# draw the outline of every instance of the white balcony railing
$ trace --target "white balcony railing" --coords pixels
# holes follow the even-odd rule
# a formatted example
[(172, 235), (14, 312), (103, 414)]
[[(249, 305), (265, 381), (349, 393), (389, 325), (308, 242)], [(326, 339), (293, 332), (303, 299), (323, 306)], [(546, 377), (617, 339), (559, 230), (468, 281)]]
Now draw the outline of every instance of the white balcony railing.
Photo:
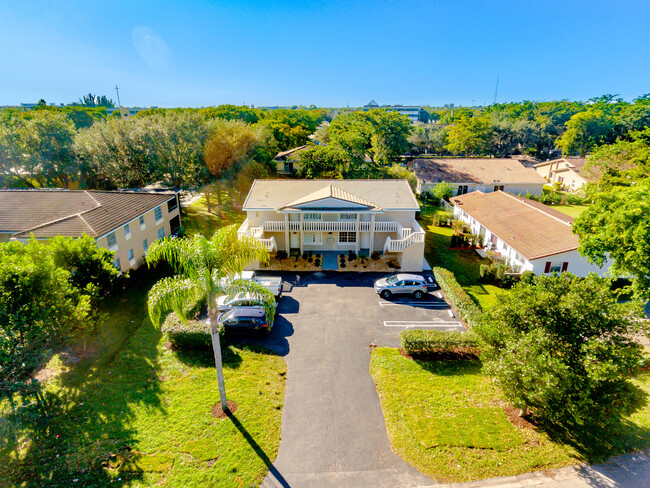
[(389, 252), (402, 252), (410, 246), (414, 244), (423, 243), (425, 242), (425, 231), (421, 228), (417, 222), (413, 221), (413, 228), (400, 228), (401, 239), (392, 239), (391, 237), (387, 237), (384, 247), (384, 253)]

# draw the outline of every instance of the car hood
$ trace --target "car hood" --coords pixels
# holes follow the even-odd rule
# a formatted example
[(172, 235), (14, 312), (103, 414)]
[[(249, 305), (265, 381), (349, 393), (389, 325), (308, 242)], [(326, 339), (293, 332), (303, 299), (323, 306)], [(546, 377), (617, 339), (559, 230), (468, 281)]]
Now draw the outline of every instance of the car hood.
[(374, 286), (377, 287), (384, 287), (388, 285), (387, 280), (386, 278), (383, 278), (376, 281)]
[(222, 295), (216, 298), (216, 304), (218, 307), (223, 306), (224, 306), (228, 298), (228, 295)]

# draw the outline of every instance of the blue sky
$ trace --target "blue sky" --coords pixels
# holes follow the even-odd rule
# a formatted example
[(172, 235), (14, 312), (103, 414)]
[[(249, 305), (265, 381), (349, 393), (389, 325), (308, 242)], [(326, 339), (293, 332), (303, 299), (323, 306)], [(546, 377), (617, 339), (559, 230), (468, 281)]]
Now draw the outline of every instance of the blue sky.
[(608, 1), (538, 0), (358, 1), (223, 1), (21, 0), (0, 3), (0, 105), (44, 100), (66, 104), (89, 92), (115, 97), (114, 85), (118, 85), (123, 106), (204, 106), (221, 104), (359, 106), (374, 98), (379, 104), (491, 104), (499, 75), (498, 101), (571, 99), (581, 100), (611, 92), (629, 100), (650, 90), (650, 2), (633, 0)]

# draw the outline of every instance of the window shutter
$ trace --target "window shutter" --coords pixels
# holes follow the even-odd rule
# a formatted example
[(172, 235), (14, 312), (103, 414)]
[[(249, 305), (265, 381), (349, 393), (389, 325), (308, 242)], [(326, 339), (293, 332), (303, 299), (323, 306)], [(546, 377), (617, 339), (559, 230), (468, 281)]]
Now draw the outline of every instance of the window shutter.
[(568, 264), (570, 263), (566, 262), (563, 262), (562, 268), (562, 272), (566, 272), (568, 268)]
[(551, 266), (551, 262), (546, 262), (545, 264), (545, 268), (544, 273), (549, 273), (550, 271)]

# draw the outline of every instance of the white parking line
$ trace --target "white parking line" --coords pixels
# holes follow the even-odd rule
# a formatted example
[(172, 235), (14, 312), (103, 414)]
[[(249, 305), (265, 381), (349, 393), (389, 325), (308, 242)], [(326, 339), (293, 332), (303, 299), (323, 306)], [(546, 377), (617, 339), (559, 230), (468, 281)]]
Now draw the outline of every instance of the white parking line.
[(417, 306), (429, 308), (447, 308), (450, 306), (445, 302), (432, 302), (414, 301), (409, 302), (379, 302), (380, 307), (381, 306)]
[(442, 294), (440, 292), (436, 292), (436, 296), (439, 298), (442, 298)]
[(429, 321), (384, 321), (384, 326), (387, 327), (421, 328), (429, 328), (451, 330), (464, 330), (464, 328), (460, 322)]
[(454, 314), (450, 308), (448, 311), (448, 313), (451, 318), (455, 318)]

